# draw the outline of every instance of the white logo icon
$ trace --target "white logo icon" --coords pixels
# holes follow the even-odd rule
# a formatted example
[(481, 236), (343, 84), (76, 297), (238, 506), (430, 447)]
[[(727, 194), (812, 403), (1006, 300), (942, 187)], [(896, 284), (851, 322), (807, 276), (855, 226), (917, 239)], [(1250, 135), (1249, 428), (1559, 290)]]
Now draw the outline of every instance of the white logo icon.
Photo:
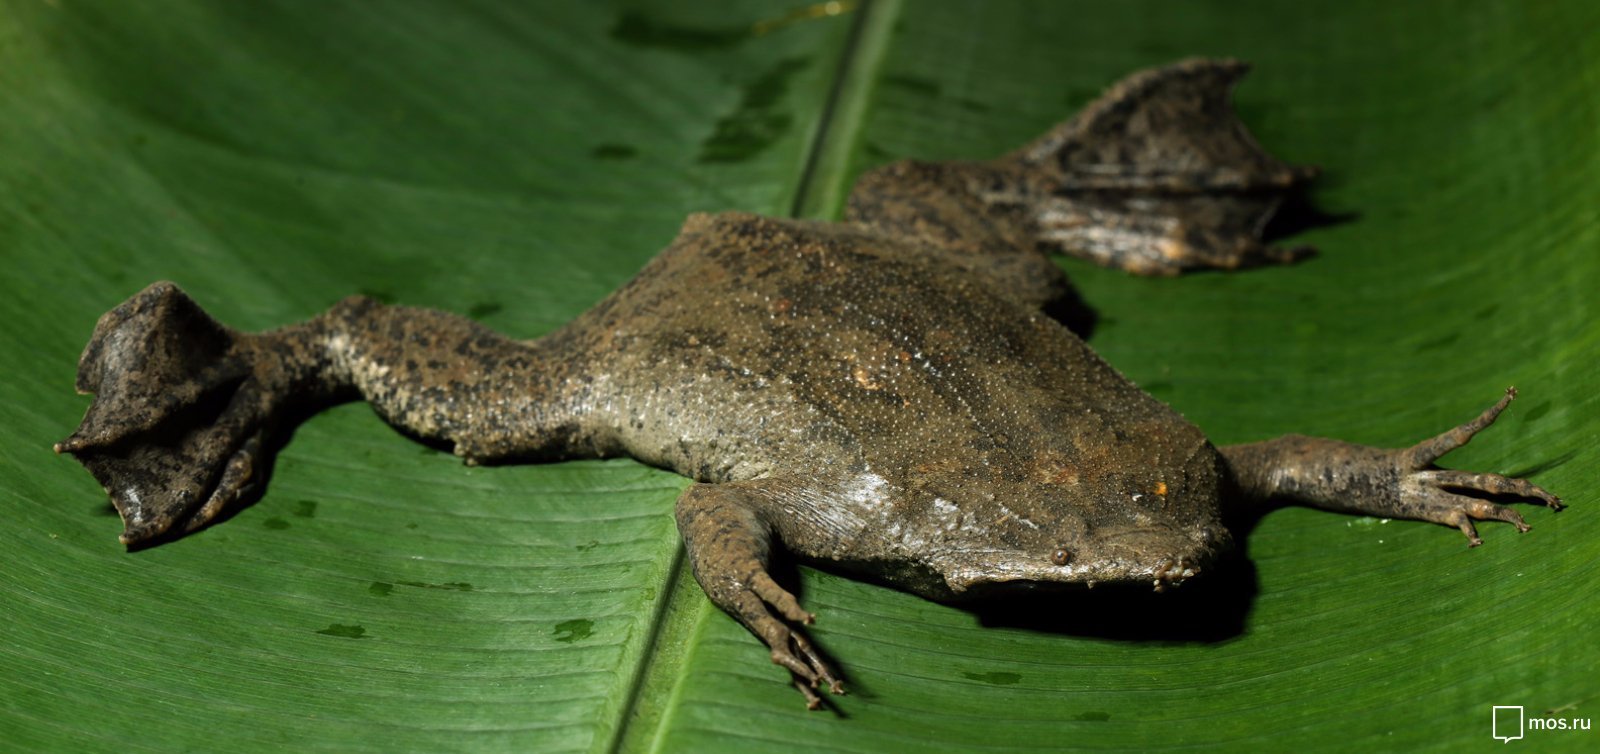
[(1492, 737), (1507, 743), (1524, 737), (1524, 710), (1522, 706), (1501, 706), (1497, 705), (1493, 707), (1492, 718)]

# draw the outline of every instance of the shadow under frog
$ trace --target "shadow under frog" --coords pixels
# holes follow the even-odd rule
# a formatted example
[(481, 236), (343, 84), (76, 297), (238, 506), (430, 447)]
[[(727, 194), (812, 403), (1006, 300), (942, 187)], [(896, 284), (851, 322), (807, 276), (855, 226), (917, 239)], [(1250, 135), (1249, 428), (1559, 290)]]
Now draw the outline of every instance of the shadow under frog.
[[(694, 478), (674, 508), (689, 562), (706, 595), (765, 642), (812, 708), (844, 682), (803, 629), (815, 618), (770, 572), (775, 551), (944, 602), (1018, 605), (1012, 610), (979, 609), (985, 620), (1156, 639), (1140, 628), (1172, 621), (1123, 621), (1168, 606), (1099, 595), (1129, 585), (1161, 591), (1218, 568), (1241, 532), (1231, 523), (1277, 503), (1446, 524), (1480, 545), (1473, 520), (1500, 520), (1526, 531), (1521, 515), (1487, 497), (1535, 500), (1559, 509), (1558, 498), (1522, 479), (1437, 468), (1433, 462), (1491, 424), (1515, 395), (1512, 390), (1472, 421), (1404, 449), (1380, 449), (1303, 436), (1218, 448), (1183, 417), (1124, 378), (1053, 316), (1082, 306), (1050, 252), (1066, 253), (1145, 276), (1294, 262), (1310, 252), (1263, 242), (1267, 221), (1316, 171), (1281, 162), (1260, 148), (1232, 112), (1231, 89), (1246, 67), (1237, 61), (1197, 59), (1133, 74), (1065, 123), (1011, 154), (986, 162), (899, 162), (865, 173), (853, 188), (843, 223), (779, 219), (734, 212), (690, 216), (676, 239), (627, 284), (567, 325), (532, 342), (506, 338), (465, 317), (352, 297), (306, 322), (252, 335), (218, 324), (172, 283), (156, 283), (101, 317), (79, 363), (77, 389), (96, 395), (80, 427), (55, 448), (73, 454), (103, 484), (125, 525), (121, 540), (131, 548), (196, 531), (260, 492), (276, 444), (306, 415), (343, 400), (364, 399), (388, 422), (417, 438), (447, 447), (469, 464), (626, 456)], [(1227, 611), (1186, 638), (1208, 641), (1237, 633), (1255, 587), (1247, 569), (1219, 581)], [(1057, 589), (1099, 587), (1062, 600)], [(1058, 622), (1050, 606), (1080, 607)]]

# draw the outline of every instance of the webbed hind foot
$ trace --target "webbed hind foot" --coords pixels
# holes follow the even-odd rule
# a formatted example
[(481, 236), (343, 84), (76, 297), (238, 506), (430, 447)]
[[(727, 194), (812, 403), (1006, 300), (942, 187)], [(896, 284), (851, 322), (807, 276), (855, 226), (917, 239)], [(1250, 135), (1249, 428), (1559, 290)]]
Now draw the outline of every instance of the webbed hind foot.
[(1310, 247), (1276, 248), (1262, 242), (1263, 228), (1287, 195), (1316, 176), (1316, 168), (1285, 164), (1259, 146), (1233, 111), (1231, 90), (1249, 67), (1236, 60), (1193, 59), (1129, 75), (1073, 118), (1000, 162), (1015, 168), (1016, 182), (988, 190), (983, 198), (997, 205), (1013, 205), (1032, 220), (1035, 239), (1064, 253), (1140, 274), (1169, 275), (1192, 269), (1242, 267), (1293, 262), (1312, 254)]
[(120, 540), (130, 546), (150, 543), (199, 529), (250, 490), (264, 464), (262, 445), (275, 417), (310, 369), (291, 331), (253, 335), (238, 333), (216, 322), (174, 284), (159, 281), (101, 317), (80, 360), (76, 386), (79, 392), (96, 394), (79, 428), (53, 448), (74, 455), (105, 488), (125, 527)]

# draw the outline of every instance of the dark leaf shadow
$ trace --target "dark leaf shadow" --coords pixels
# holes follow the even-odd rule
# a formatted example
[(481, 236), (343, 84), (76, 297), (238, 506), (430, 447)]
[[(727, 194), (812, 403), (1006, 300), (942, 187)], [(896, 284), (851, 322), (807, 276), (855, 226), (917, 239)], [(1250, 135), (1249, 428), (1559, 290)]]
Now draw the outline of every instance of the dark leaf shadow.
[[(1358, 220), (1362, 215), (1358, 212), (1327, 212), (1314, 205), (1308, 188), (1301, 188), (1288, 193), (1262, 230), (1262, 242), (1268, 244), (1318, 228), (1333, 227)], [(1325, 174), (1318, 178), (1318, 187), (1325, 188), (1336, 181)]]
[(1071, 636), (1125, 641), (1186, 644), (1223, 642), (1242, 635), (1258, 589), (1256, 570), (1250, 561), (1235, 552), (1213, 565), (1203, 576), (1157, 593), (1148, 585), (1121, 585), (1042, 594), (1028, 601), (994, 601), (963, 606), (975, 614), (983, 626), (1004, 627)]

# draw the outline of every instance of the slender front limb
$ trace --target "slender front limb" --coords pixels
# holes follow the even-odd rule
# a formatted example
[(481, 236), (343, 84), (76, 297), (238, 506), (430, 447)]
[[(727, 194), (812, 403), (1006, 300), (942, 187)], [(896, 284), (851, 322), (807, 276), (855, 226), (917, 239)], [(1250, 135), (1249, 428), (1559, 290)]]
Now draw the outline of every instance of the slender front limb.
[(1508, 496), (1540, 501), (1556, 511), (1564, 507), (1558, 497), (1527, 481), (1494, 474), (1440, 469), (1433, 465), (1437, 459), (1468, 442), (1478, 432), (1490, 426), (1516, 395), (1514, 388), (1474, 420), (1406, 449), (1381, 449), (1327, 439), (1292, 435), (1265, 442), (1221, 448), (1237, 491), (1246, 505), (1278, 500), (1340, 512), (1428, 521), (1458, 528), (1474, 547), (1482, 544), (1472, 520), (1498, 520), (1513, 524), (1521, 532), (1530, 528), (1516, 511), (1471, 494)]
[(822, 705), (817, 689), (824, 685), (833, 694), (844, 694), (843, 682), (795, 624), (811, 624), (815, 616), (801, 608), (794, 596), (774, 582), (768, 572), (769, 547), (773, 536), (771, 528), (763, 519), (761, 482), (692, 485), (683, 494), (676, 505), (676, 519), (696, 578), (710, 599), (760, 638), (770, 647), (772, 662), (788, 669), (811, 710)]
[(202, 528), (258, 484), (269, 437), (281, 422), (356, 396), (365, 397), (386, 420), (418, 436), (450, 443), (468, 462), (552, 450), (564, 452), (573, 427), (547, 399), (550, 385), (557, 379), (532, 346), (504, 338), (469, 320), (442, 312), (387, 306), (356, 296), (305, 323), (259, 334), (240, 333), (217, 323), (173, 284), (156, 282), (101, 318), (80, 361), (76, 388), (96, 396), (78, 429), (54, 448), (75, 455), (103, 485), (124, 521), (124, 544), (147, 544)]

